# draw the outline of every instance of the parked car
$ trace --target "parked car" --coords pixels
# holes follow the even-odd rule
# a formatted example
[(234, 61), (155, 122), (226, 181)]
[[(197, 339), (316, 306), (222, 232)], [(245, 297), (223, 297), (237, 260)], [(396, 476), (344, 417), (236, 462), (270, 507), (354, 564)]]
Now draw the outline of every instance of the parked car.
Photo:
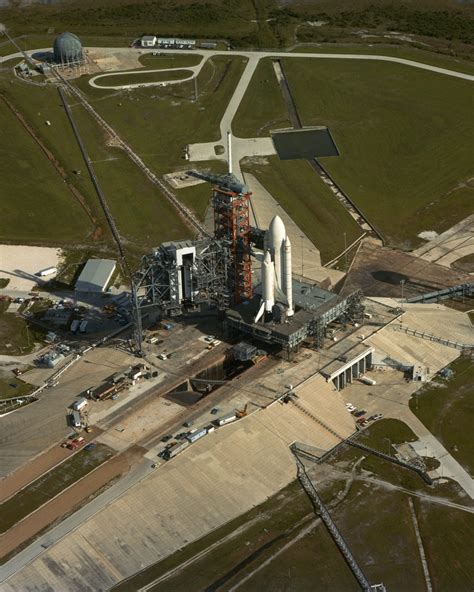
[(219, 412), (219, 408), (214, 408), (212, 409), (211, 409), (210, 413), (213, 415), (217, 414)]
[(354, 416), (357, 417), (361, 417), (366, 414), (366, 411), (364, 410), (361, 410), (354, 412)]
[(351, 412), (356, 411), (356, 407), (352, 404), (350, 403), (346, 403), (346, 407), (349, 412)]
[(183, 427), (189, 428), (190, 427), (194, 424), (193, 423), (192, 421), (187, 421), (183, 423)]
[(92, 450), (96, 447), (96, 443), (94, 442), (92, 442), (88, 444), (84, 447), (85, 452), (86, 451), (90, 451)]
[(357, 419), (357, 424), (362, 425), (366, 422), (366, 419), (361, 417), (362, 418)]
[(171, 435), (167, 435), (161, 438), (161, 442), (167, 442), (173, 438), (173, 435), (169, 434)]

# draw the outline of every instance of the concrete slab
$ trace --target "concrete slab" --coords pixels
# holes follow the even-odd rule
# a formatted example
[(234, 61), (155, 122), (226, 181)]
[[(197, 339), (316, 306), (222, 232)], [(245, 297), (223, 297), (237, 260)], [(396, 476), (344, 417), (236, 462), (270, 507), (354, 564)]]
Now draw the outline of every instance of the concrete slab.
[[(24, 590), (30, 586), (77, 591), (108, 588), (121, 579), (150, 564), (171, 554), (178, 549), (262, 502), (296, 477), (296, 467), (288, 446), (294, 439), (325, 450), (337, 444), (336, 438), (291, 404), (275, 403), (267, 409), (261, 410), (198, 441), (175, 459), (161, 466), (148, 477), (80, 526), (2, 585), (5, 592)], [(299, 390), (299, 400), (309, 411), (332, 425), (336, 426), (347, 437), (354, 429), (353, 421), (343, 405), (342, 398), (318, 376)]]
[[(5, 291), (10, 291), (15, 290), (25, 292), (31, 291), (36, 284), (41, 284), (42, 278), (34, 275), (38, 272), (49, 267), (56, 267), (60, 261), (61, 251), (59, 248), (23, 246), (19, 245), (0, 245), (0, 278), (10, 279), (9, 283)], [(42, 281), (46, 281), (55, 276), (48, 276)], [(0, 294), (5, 290), (0, 290)]]
[(451, 228), (431, 240), (414, 251), (413, 255), (438, 264), (445, 267), (451, 267), (454, 262), (463, 257), (474, 253), (474, 214), (468, 217)]

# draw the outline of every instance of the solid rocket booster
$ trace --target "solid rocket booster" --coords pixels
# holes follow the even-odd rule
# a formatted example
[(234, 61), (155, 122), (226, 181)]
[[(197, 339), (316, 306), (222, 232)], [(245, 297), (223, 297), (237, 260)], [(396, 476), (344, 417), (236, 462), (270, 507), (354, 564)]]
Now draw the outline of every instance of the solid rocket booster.
[(294, 313), (293, 307), (292, 284), (292, 270), (291, 247), (291, 243), (288, 235), (285, 239), (283, 247), (284, 259), (284, 292), (287, 298), (288, 303), (287, 316), (292, 316)]
[(274, 265), (271, 259), (270, 252), (266, 251), (263, 263), (262, 276), (263, 284), (262, 297), (265, 303), (265, 311), (271, 312), (272, 308), (274, 304), (274, 277), (275, 273), (274, 269)]

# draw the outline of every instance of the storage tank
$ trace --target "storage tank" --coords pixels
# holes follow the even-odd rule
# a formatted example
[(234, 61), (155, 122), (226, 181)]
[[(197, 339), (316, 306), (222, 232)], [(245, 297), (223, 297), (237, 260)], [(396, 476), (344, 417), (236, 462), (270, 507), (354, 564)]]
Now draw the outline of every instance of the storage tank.
[(83, 60), (83, 48), (80, 39), (75, 35), (69, 32), (63, 32), (55, 40), (53, 45), (54, 61), (59, 64), (68, 64), (80, 62)]

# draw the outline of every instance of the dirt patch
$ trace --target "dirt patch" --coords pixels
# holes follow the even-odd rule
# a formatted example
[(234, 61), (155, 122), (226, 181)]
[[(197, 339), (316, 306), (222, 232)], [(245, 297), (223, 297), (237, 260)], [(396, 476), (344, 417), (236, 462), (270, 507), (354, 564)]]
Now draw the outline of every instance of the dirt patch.
[(474, 253), (473, 253), (459, 259), (452, 263), (452, 267), (457, 270), (467, 273), (474, 273)]
[(431, 263), (407, 253), (387, 248), (382, 248), (371, 241), (364, 241), (357, 253), (345, 281), (341, 294), (346, 295), (357, 289), (362, 289), (365, 295), (397, 298), (401, 297), (401, 283), (403, 279), (403, 298), (409, 298), (421, 294), (468, 282), (470, 278), (467, 274), (451, 270), (435, 263)]

